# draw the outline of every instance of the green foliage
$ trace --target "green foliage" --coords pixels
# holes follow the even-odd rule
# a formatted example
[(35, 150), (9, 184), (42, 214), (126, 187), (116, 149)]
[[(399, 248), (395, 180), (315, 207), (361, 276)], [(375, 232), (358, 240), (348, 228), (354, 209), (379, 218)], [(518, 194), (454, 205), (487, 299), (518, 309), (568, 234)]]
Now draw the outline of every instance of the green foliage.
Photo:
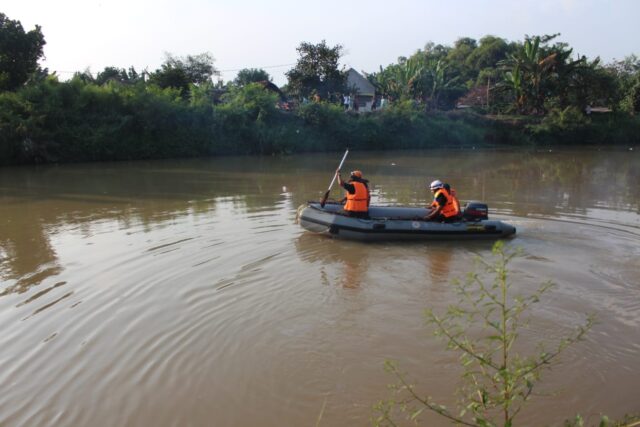
[(318, 44), (302, 42), (297, 49), (299, 56), (295, 67), (287, 72), (288, 86), (290, 93), (298, 98), (309, 97), (313, 94), (317, 94), (321, 99), (328, 100), (346, 91), (346, 73), (338, 69), (343, 48), (340, 44), (330, 48), (324, 40)]
[[(561, 62), (558, 57), (562, 53), (564, 58), (564, 52), (545, 49), (544, 44), (558, 35), (551, 36), (527, 38), (521, 48), (508, 55), (507, 59), (499, 63), (506, 70), (505, 75), (504, 86), (513, 91), (517, 112), (539, 114), (544, 112), (544, 105), (547, 94), (547, 87), (554, 76), (553, 72)], [(570, 54), (570, 50), (566, 55)]]
[(122, 68), (110, 67), (105, 67), (103, 71), (99, 72), (96, 77), (94, 82), (99, 85), (103, 85), (110, 82), (115, 82), (127, 84), (132, 84), (137, 83), (143, 81), (142, 75), (137, 72), (134, 67), (130, 67), (128, 71)]
[(633, 112), (636, 113), (640, 112), (640, 75), (635, 84), (631, 89), (628, 96), (629, 100), (629, 103), (631, 107)]
[(640, 79), (640, 59), (635, 55), (630, 55), (621, 61), (611, 64), (607, 67), (607, 71), (614, 76), (617, 88), (615, 92), (615, 97), (618, 102), (617, 106), (621, 110), (630, 113), (638, 110), (634, 108), (632, 92), (634, 87)]
[[(510, 47), (504, 39), (489, 35), (488, 35), (480, 39), (478, 47), (471, 52), (465, 60), (465, 64), (471, 69), (479, 72), (483, 70), (495, 70), (499, 62), (505, 59), (511, 51)], [(486, 79), (479, 79), (480, 84), (484, 84)]]
[(531, 397), (543, 371), (549, 367), (567, 347), (580, 341), (594, 322), (590, 317), (570, 335), (552, 344), (540, 342), (536, 353), (522, 356), (516, 352), (522, 329), (526, 323), (525, 314), (553, 285), (549, 282), (543, 284), (529, 296), (510, 296), (509, 263), (519, 252), (505, 250), (503, 242), (497, 242), (493, 248), (494, 262), (489, 262), (479, 259), (485, 270), (492, 278), (491, 282), (486, 281), (485, 276), (477, 273), (470, 273), (466, 281), (455, 283), (460, 303), (450, 306), (445, 313), (438, 314), (431, 310), (426, 311), (427, 324), (434, 326), (434, 334), (444, 340), (449, 350), (457, 352), (463, 370), (462, 379), (464, 384), (460, 390), (462, 403), (456, 412), (436, 402), (431, 396), (420, 393), (410, 382), (395, 362), (386, 362), (386, 369), (399, 380), (393, 387), (394, 397), (387, 401), (380, 402), (375, 408), (378, 414), (375, 425), (397, 425), (394, 419), (399, 415), (413, 422), (418, 422), (423, 411), (431, 411), (457, 424), (469, 426), (513, 426), (517, 416)]
[(20, 97), (16, 93), (6, 92), (0, 94), (0, 164), (5, 163), (19, 163), (25, 160), (23, 153), (25, 149), (22, 145), (26, 143), (26, 129), (31, 118), (30, 106)]
[(543, 119), (540, 125), (529, 126), (529, 128), (536, 133), (545, 132), (564, 132), (562, 133), (574, 132), (582, 128), (589, 123), (589, 120), (582, 111), (575, 107), (570, 106), (563, 109), (557, 108), (553, 108)]
[(0, 128), (5, 129), (0, 140), (0, 150), (12, 154), (1, 159), (3, 163), (23, 163), (85, 161), (178, 157), (209, 154), (214, 120), (210, 108), (190, 107), (175, 89), (162, 89), (142, 84), (131, 85), (111, 84), (100, 86), (77, 79), (66, 82), (49, 79), (40, 83), (27, 86), (14, 95), (4, 94), (0, 97), (0, 105), (4, 106), (0, 121)]
[(404, 101), (414, 99), (422, 99), (427, 91), (426, 84), (426, 65), (419, 58), (409, 58), (411, 59), (401, 61), (397, 64), (389, 66), (385, 69), (380, 68), (380, 72), (371, 75), (370, 80), (381, 94), (393, 100)]
[(166, 54), (165, 62), (161, 65), (161, 68), (150, 74), (150, 83), (154, 84), (163, 89), (170, 88), (179, 89), (185, 97), (188, 93), (190, 85), (197, 85), (210, 83), (212, 76), (219, 73), (214, 67), (214, 57), (209, 53), (203, 53), (198, 55), (189, 55), (185, 58), (176, 57), (170, 54)]
[(329, 126), (337, 128), (341, 127), (341, 123), (345, 122), (349, 118), (344, 113), (343, 107), (334, 104), (322, 103), (309, 103), (301, 106), (297, 113), (299, 117), (303, 119), (304, 123), (310, 126), (318, 128)]
[(261, 69), (246, 69), (246, 68), (239, 71), (236, 78), (234, 80), (234, 84), (238, 86), (244, 86), (248, 84), (253, 83), (264, 81), (271, 81), (271, 77), (265, 70)]
[(464, 38), (458, 41), (455, 50), (429, 44), (408, 58), (399, 58), (398, 64), (392, 64), (385, 68), (380, 67), (379, 72), (370, 75), (369, 79), (381, 94), (393, 100), (400, 101), (413, 100), (421, 102), (429, 109), (450, 109), (455, 105), (455, 100), (464, 94), (467, 90), (463, 83), (465, 76), (461, 70), (465, 67), (465, 58), (475, 47), (475, 39)]
[(275, 152), (290, 152), (293, 134), (290, 117), (283, 115), (276, 107), (278, 96), (257, 83), (251, 83), (243, 87), (233, 87), (223, 98), (224, 102), (216, 111), (221, 117), (223, 128), (221, 129), (224, 136), (224, 146), (227, 152), (234, 152), (242, 154), (269, 154)]
[(0, 91), (11, 90), (15, 90), (27, 82), (30, 76), (38, 70), (38, 61), (43, 55), (43, 48), (45, 41), (40, 27), (36, 25), (35, 29), (25, 33), (20, 21), (10, 19), (4, 14), (0, 12)]
[(250, 120), (266, 123), (274, 116), (276, 111), (277, 95), (264, 89), (260, 84), (252, 83), (240, 88), (232, 88), (223, 98), (224, 104), (222, 109), (231, 109), (242, 110)]

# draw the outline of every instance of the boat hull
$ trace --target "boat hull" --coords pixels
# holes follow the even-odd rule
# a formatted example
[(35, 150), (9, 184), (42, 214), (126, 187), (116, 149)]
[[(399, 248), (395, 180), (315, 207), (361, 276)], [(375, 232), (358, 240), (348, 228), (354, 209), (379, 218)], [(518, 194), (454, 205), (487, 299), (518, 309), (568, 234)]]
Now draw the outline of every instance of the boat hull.
[(322, 207), (317, 202), (310, 202), (298, 212), (298, 221), (303, 228), (312, 232), (345, 239), (365, 241), (388, 240), (449, 240), (472, 239), (493, 239), (507, 237), (515, 234), (516, 230), (513, 226), (497, 220), (462, 221), (451, 223), (432, 222), (421, 220), (427, 213), (427, 209), (419, 208), (395, 207), (370, 207), (368, 219), (350, 217), (342, 214), (342, 205), (328, 204)]

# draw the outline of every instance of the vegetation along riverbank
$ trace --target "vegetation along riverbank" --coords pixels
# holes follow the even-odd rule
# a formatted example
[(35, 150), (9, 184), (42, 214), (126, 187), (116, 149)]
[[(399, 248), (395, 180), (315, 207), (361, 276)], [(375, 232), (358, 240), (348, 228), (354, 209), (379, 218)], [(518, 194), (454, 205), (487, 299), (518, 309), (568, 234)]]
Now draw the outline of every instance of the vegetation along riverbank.
[(300, 58), (287, 74), (288, 82), (282, 89), (273, 84), (268, 73), (261, 69), (243, 69), (233, 81), (213, 80), (218, 75), (211, 53), (182, 57), (168, 56), (160, 68), (154, 71), (106, 67), (102, 72), (79, 71), (66, 82), (38, 64), (44, 53), (45, 39), (40, 27), (25, 32), (19, 21), (0, 14), (0, 165), (206, 156), (230, 154), (270, 154), (338, 150), (348, 146), (359, 150), (512, 146), (555, 146), (575, 144), (624, 145), (635, 146), (640, 142), (640, 59), (634, 55), (610, 64), (575, 55), (569, 45), (557, 41), (558, 35), (530, 36), (514, 43), (491, 35), (481, 39), (459, 38), (452, 47), (428, 43), (410, 56), (370, 73), (340, 67), (343, 46), (302, 42), (297, 49)]

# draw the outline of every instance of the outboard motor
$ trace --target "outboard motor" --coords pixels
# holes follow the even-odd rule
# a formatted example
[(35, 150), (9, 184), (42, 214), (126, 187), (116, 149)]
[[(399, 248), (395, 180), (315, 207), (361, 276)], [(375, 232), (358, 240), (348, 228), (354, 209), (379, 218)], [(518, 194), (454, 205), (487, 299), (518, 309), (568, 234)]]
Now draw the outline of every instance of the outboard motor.
[(486, 220), (488, 219), (488, 207), (486, 204), (478, 202), (469, 202), (464, 206), (463, 216), (463, 220), (471, 222), (475, 221)]

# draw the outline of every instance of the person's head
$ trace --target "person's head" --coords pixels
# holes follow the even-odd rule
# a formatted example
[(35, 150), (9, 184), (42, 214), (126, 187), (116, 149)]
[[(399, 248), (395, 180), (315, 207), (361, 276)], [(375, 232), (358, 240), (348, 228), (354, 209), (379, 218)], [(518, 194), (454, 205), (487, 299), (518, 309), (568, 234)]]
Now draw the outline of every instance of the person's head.
[(444, 184), (439, 180), (435, 180), (430, 183), (429, 187), (432, 192), (436, 192), (439, 188), (440, 189), (444, 187)]
[(362, 179), (362, 172), (358, 170), (353, 170), (355, 171), (350, 172), (350, 175), (351, 179), (355, 179), (354, 178), (358, 179)]

